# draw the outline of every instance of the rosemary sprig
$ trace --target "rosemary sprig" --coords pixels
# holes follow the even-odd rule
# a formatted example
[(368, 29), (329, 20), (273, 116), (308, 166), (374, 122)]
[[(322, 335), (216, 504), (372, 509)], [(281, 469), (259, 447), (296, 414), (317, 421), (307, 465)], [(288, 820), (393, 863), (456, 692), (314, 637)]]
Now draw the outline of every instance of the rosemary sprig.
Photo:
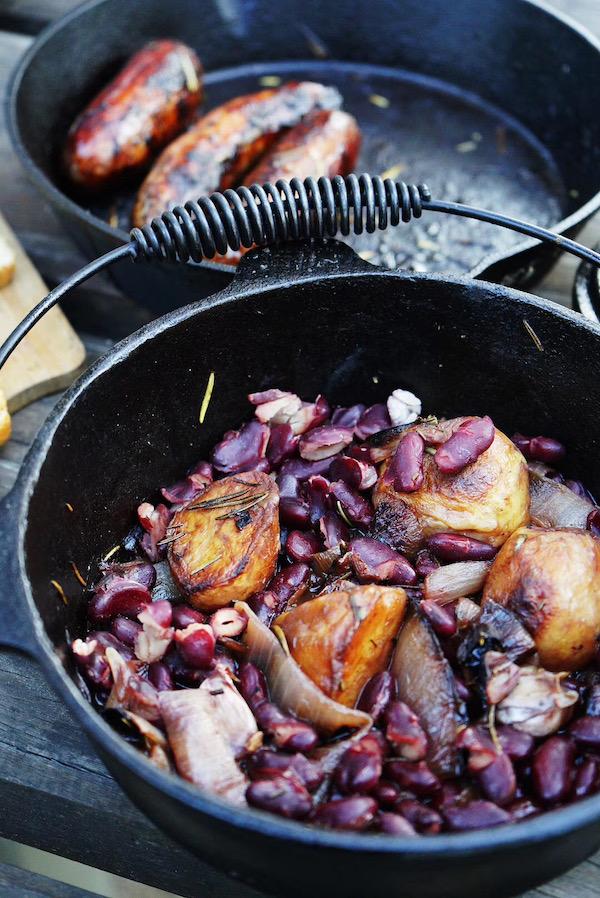
[(234, 504), (244, 499), (248, 499), (252, 494), (252, 489), (248, 488), (232, 494), (202, 501), (192, 505), (188, 506), (188, 510), (196, 510), (218, 508)]
[(217, 516), (216, 520), (220, 520), (230, 518), (247, 511), (254, 507), (262, 501), (268, 493), (266, 491), (255, 498), (248, 504), (233, 509), (221, 515)]
[(217, 556), (203, 565), (199, 568), (193, 571), (190, 576), (194, 576), (205, 570), (205, 569), (219, 561), (222, 557), (222, 553)]

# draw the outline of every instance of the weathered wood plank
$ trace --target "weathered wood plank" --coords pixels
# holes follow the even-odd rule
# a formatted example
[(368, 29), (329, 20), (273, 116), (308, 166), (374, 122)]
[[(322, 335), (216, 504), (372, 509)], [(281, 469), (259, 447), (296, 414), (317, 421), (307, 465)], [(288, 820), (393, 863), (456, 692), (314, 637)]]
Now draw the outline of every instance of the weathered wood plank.
[(0, 864), (0, 895), (4, 898), (94, 898), (93, 893), (48, 878), (7, 864)]

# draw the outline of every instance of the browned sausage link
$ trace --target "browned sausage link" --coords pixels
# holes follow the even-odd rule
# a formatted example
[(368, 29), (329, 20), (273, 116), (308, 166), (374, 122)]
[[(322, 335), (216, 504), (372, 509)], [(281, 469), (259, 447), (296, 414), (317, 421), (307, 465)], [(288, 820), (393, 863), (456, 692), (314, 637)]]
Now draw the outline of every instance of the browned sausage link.
[(99, 189), (123, 176), (147, 167), (157, 153), (189, 124), (203, 97), (202, 66), (195, 52), (178, 41), (163, 40), (150, 43), (134, 55), (120, 72), (95, 98), (77, 118), (70, 129), (65, 150), (65, 167), (72, 180), (88, 189)]
[[(354, 169), (361, 144), (361, 135), (357, 122), (351, 115), (339, 110), (317, 110), (309, 115), (300, 123), (283, 134), (257, 165), (244, 179), (245, 185), (273, 183), (282, 178), (286, 179), (342, 175), (348, 174)], [(236, 265), (245, 249), (237, 252), (231, 251), (224, 256), (215, 257), (214, 262)]]
[(294, 126), (315, 109), (331, 109), (340, 107), (341, 97), (336, 89), (312, 82), (288, 83), (277, 89), (270, 89), (236, 98), (211, 111), (163, 152), (140, 188), (133, 214), (133, 225), (140, 227), (165, 210), (212, 192), (226, 189), (240, 182), (245, 173), (272, 144), (283, 129)]

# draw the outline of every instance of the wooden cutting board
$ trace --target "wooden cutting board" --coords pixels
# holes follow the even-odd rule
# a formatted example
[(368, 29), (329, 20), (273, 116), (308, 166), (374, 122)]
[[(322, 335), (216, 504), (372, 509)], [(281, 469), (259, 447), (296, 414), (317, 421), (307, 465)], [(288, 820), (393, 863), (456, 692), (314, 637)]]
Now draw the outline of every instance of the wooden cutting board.
[[(59, 308), (55, 307), (38, 322), (16, 350), (0, 372), (0, 389), (4, 394), (10, 412), (14, 412), (40, 397), (64, 388), (73, 380), (85, 361), (85, 348)], [(0, 289), (0, 343), (4, 340), (19, 322), (47, 293), (48, 289), (0, 212), (0, 234), (13, 250), (16, 262), (14, 277), (10, 283)]]

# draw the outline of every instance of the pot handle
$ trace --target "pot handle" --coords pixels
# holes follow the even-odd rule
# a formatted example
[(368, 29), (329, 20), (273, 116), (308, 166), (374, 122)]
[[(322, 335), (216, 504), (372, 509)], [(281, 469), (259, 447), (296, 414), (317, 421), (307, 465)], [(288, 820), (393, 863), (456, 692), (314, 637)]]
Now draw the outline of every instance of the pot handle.
[(600, 254), (568, 238), (544, 228), (491, 211), (457, 203), (433, 200), (426, 185), (408, 184), (363, 173), (359, 175), (283, 180), (270, 184), (245, 186), (214, 193), (163, 213), (142, 228), (134, 228), (130, 233), (130, 241), (93, 261), (51, 291), (20, 323), (0, 347), (0, 368), (37, 321), (72, 289), (117, 261), (128, 257), (134, 261), (201, 262), (240, 248), (263, 247), (278, 243), (343, 235), (369, 233), (420, 217), (425, 210), (470, 218), (497, 225), (553, 245), (600, 267)]
[(18, 562), (16, 546), (17, 517), (16, 512), (17, 505), (14, 490), (0, 501), (0, 569), (2, 576), (0, 583), (0, 646), (17, 650), (32, 656), (37, 655), (37, 646), (32, 619), (28, 613)]

